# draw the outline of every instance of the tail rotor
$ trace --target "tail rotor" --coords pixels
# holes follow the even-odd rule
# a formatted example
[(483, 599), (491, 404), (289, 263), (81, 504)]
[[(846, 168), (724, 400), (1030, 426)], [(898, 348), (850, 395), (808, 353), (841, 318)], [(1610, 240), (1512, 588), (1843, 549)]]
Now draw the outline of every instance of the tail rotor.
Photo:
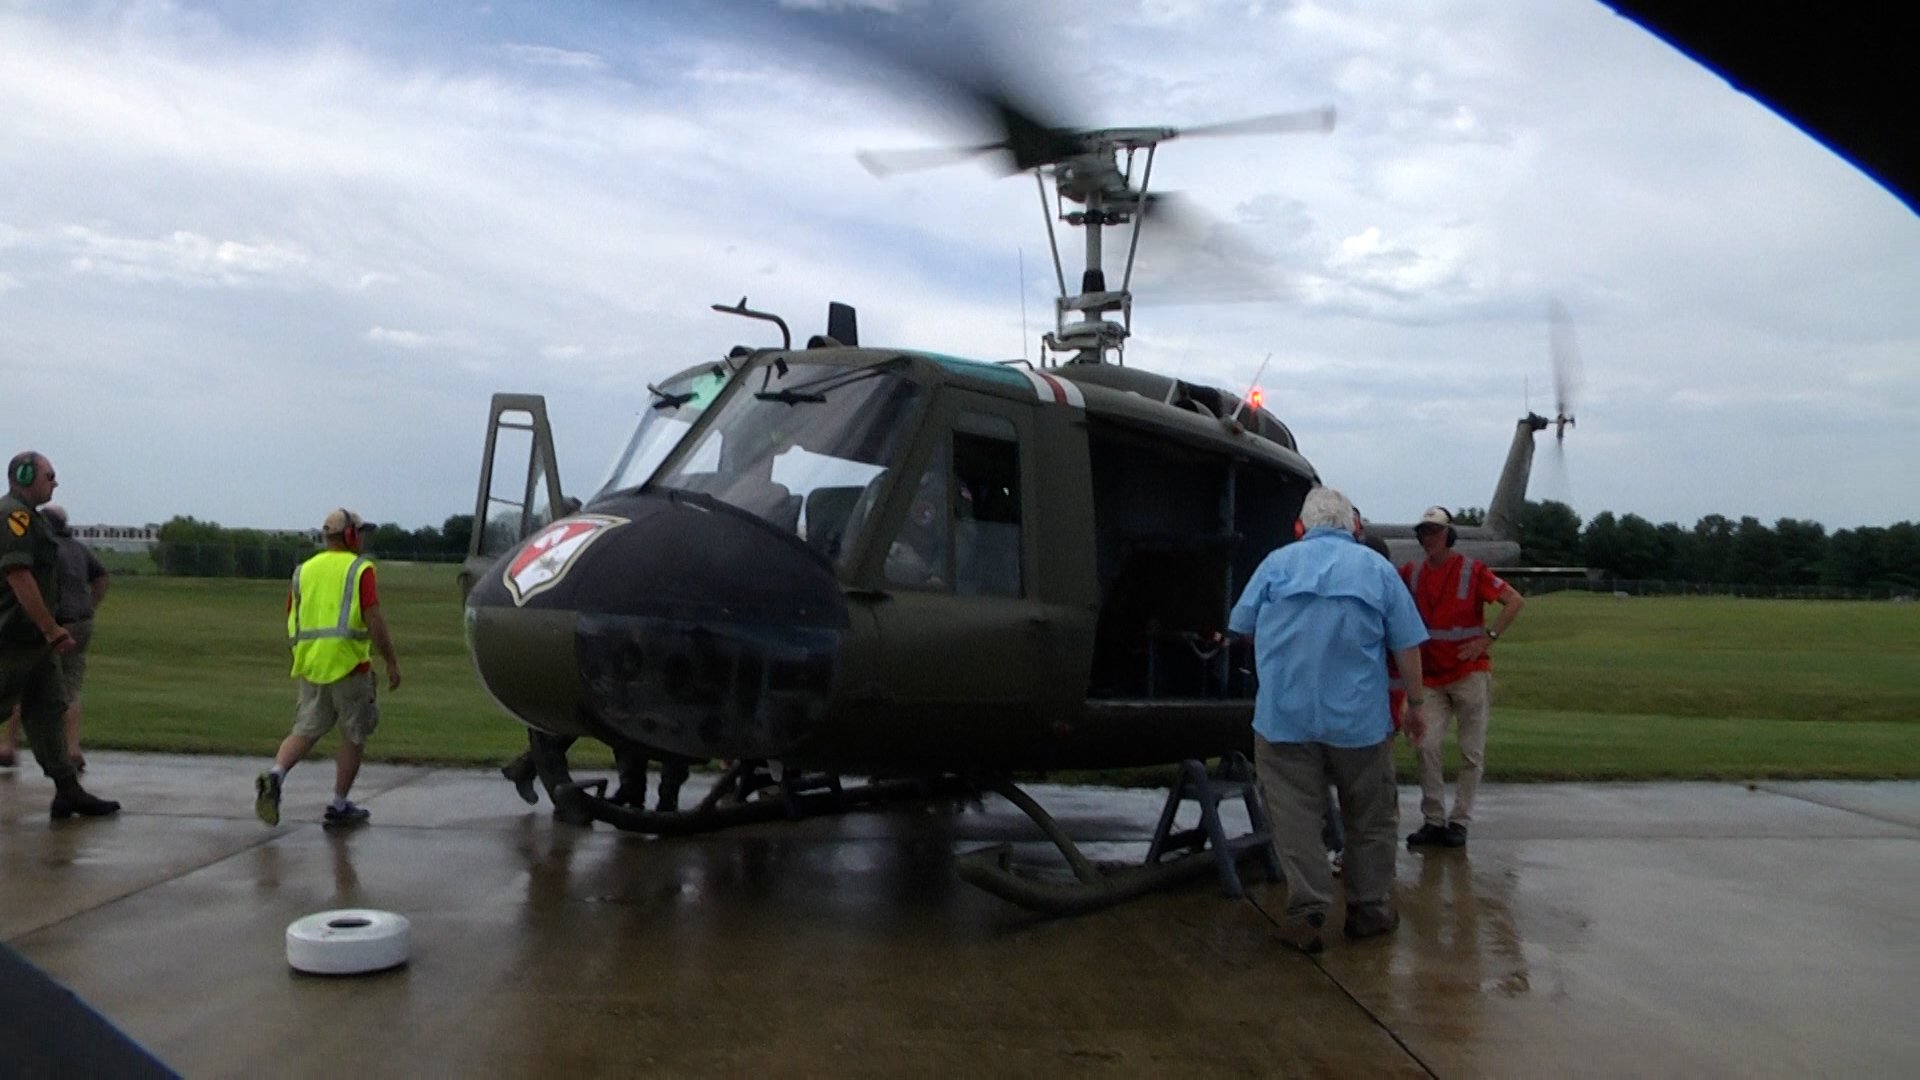
[(1550, 355), (1553, 373), (1555, 415), (1551, 422), (1555, 428), (1556, 453), (1561, 452), (1567, 427), (1575, 425), (1575, 402), (1583, 381), (1582, 362), (1569, 311), (1557, 300), (1550, 300), (1548, 304), (1550, 339)]

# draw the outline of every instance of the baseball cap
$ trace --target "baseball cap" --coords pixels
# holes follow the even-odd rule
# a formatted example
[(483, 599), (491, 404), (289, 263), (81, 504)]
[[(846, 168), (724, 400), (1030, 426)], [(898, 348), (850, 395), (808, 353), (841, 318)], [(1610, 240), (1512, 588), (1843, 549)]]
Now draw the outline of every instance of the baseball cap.
[(324, 520), (322, 530), (325, 535), (344, 535), (350, 526), (357, 531), (365, 527), (360, 515), (342, 508), (331, 511)]
[(1450, 526), (1452, 522), (1451, 513), (1441, 506), (1431, 506), (1421, 516), (1415, 528), (1423, 525)]

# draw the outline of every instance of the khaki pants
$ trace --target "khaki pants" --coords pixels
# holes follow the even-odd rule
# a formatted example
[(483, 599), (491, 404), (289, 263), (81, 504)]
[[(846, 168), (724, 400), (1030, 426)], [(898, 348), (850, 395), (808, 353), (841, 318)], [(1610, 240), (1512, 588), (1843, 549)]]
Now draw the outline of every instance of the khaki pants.
[(63, 717), (68, 704), (62, 686), (61, 670), (51, 649), (43, 646), (0, 647), (0, 721), (17, 705), (21, 708), (22, 726), (35, 757), (45, 774), (58, 783), (73, 779), (75, 772), (68, 757)]
[[(1485, 743), (1490, 712), (1491, 677), (1488, 671), (1476, 671), (1439, 687), (1428, 687), (1420, 713), (1427, 727), (1418, 752), (1420, 783), (1422, 791), (1421, 811), (1425, 823), (1439, 826), (1454, 822), (1464, 826), (1471, 824), (1474, 797), (1483, 772)], [(1455, 793), (1452, 813), (1446, 813), (1442, 750), (1448, 718), (1454, 718), (1462, 763), (1455, 780)]]
[(1255, 736), (1258, 775), (1287, 889), (1286, 915), (1290, 920), (1328, 911), (1335, 890), (1321, 830), (1329, 782), (1338, 790), (1347, 843), (1343, 872), (1349, 914), (1360, 909), (1383, 911), (1391, 907), (1391, 890), (1398, 845), (1398, 802), (1390, 740), (1367, 748), (1340, 748), (1318, 743), (1273, 743)]

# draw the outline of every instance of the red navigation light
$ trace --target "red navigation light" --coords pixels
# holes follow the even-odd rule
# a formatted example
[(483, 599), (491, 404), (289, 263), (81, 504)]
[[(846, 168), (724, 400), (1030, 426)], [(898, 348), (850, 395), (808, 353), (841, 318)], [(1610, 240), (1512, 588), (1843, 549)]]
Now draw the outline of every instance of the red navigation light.
[(1264, 396), (1263, 392), (1260, 388), (1256, 387), (1251, 390), (1248, 398), (1248, 402), (1253, 409), (1257, 410), (1261, 408), (1263, 404)]

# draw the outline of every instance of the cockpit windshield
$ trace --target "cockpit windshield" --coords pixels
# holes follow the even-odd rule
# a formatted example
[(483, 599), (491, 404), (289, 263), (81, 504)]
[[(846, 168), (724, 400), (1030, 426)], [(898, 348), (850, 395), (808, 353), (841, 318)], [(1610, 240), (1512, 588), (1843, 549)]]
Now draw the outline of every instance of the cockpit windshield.
[(654, 479), (660, 486), (708, 494), (792, 532), (837, 565), (846, 565), (885, 478), (910, 438), (927, 392), (900, 374), (896, 363), (849, 367), (768, 358), (737, 375), (743, 385), (725, 400), (695, 443)]
[(635, 488), (645, 482), (723, 388), (730, 372), (722, 363), (710, 367), (687, 371), (649, 387), (652, 399), (642, 413), (638, 424), (595, 494), (595, 499), (620, 491)]

